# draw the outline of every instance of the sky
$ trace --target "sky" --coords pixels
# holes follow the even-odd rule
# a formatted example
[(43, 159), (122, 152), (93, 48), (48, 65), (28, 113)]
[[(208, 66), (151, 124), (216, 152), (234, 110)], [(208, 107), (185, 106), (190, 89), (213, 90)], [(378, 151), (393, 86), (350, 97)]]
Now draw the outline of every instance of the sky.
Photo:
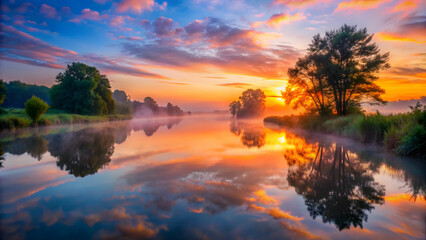
[(336, 29), (345, 24), (366, 28), (372, 34), (382, 53), (390, 52), (390, 69), (380, 73), (378, 84), (387, 91), (383, 98), (388, 101), (419, 99), (426, 94), (426, 1), (411, 0), (349, 0), (343, 1), (327, 0), (323, 1), (307, 0), (191, 0), (187, 1), (155, 0), (97, 0), (75, 1), (53, 0), (2, 0), (1, 4), (0, 27), (0, 78), (6, 81), (19, 80), (24, 82), (49, 86), (53, 85), (57, 74), (64, 71), (67, 64), (78, 61), (96, 67), (109, 78), (113, 90), (118, 89), (124, 90), (135, 100), (142, 100), (147, 96), (153, 97), (161, 106), (171, 102), (186, 110), (199, 111), (225, 110), (230, 102), (238, 97), (247, 88), (262, 88), (267, 96), (267, 108), (271, 111), (288, 111), (281, 98), (277, 98), (286, 85), (288, 68), (293, 66), (299, 57), (303, 56), (314, 35)]

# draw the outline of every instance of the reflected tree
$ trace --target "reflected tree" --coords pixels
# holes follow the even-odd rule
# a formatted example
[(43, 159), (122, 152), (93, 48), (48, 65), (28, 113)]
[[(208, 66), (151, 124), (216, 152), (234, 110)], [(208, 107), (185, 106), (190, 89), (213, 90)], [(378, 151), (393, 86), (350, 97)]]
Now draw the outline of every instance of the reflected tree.
[(138, 122), (133, 122), (132, 124), (132, 128), (134, 131), (138, 131), (143, 130), (146, 136), (150, 137), (151, 136), (158, 131), (158, 129), (162, 126), (167, 126), (168, 129), (170, 129), (175, 125), (179, 124), (182, 120), (181, 118), (162, 118), (164, 119), (145, 120)]
[(26, 153), (40, 161), (42, 158), (43, 154), (47, 152), (47, 148), (48, 142), (46, 139), (41, 136), (37, 134), (27, 137), (18, 138), (8, 142), (3, 143), (5, 151), (15, 155), (21, 155), (25, 153)]
[(52, 156), (58, 158), (57, 165), (61, 170), (65, 170), (77, 177), (85, 177), (85, 176), (97, 173), (99, 169), (109, 164), (112, 155), (114, 151), (114, 137), (112, 129), (105, 129), (100, 130), (92, 129), (84, 129), (77, 132), (73, 132), (55, 135), (49, 139), (48, 149)]
[(5, 159), (4, 155), (5, 153), (2, 147), (0, 145), (0, 168), (3, 168), (3, 163)]
[(230, 124), (230, 131), (237, 136), (241, 136), (241, 143), (249, 148), (254, 147), (260, 148), (265, 144), (266, 134), (263, 127), (261, 127), (251, 124), (246, 123), (233, 119)]
[(352, 227), (363, 227), (363, 222), (368, 221), (368, 212), (371, 212), (374, 208), (373, 204), (384, 204), (385, 187), (376, 182), (367, 164), (360, 162), (357, 155), (349, 152), (344, 146), (338, 144), (327, 148), (321, 143), (318, 147), (316, 155), (313, 161), (302, 162), (298, 162), (290, 168), (287, 179), (289, 184), (295, 188), (296, 192), (304, 197), (307, 208), (313, 218), (320, 216), (325, 223), (334, 223), (339, 230), (348, 229)]

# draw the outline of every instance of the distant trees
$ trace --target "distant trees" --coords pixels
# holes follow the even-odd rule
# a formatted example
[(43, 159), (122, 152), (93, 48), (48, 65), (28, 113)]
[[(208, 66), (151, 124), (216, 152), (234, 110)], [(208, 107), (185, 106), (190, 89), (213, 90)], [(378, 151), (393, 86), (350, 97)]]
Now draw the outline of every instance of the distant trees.
[(3, 107), (8, 108), (24, 108), (27, 100), (34, 96), (38, 97), (44, 101), (48, 104), (50, 104), (50, 96), (49, 94), (50, 88), (44, 86), (24, 83), (20, 81), (11, 81), (4, 84), (7, 90), (4, 102)]
[(116, 112), (119, 114), (131, 114), (132, 112), (132, 103), (129, 96), (127, 95), (125, 91), (121, 90), (116, 90), (112, 93), (112, 97), (116, 103)]
[(57, 84), (53, 86), (50, 93), (52, 102), (52, 108), (64, 110), (68, 112), (80, 114), (111, 114), (115, 113), (115, 102), (112, 97), (111, 87), (108, 79), (105, 75), (101, 75), (99, 71), (94, 67), (89, 66), (82, 63), (74, 62), (70, 65), (68, 65), (64, 73), (59, 73), (56, 78)]
[(166, 106), (166, 112), (168, 116), (180, 116), (184, 115), (184, 111), (178, 106), (177, 105), (175, 106), (170, 103), (169, 102)]
[(25, 111), (28, 116), (32, 119), (33, 123), (36, 123), (39, 119), (41, 116), (41, 115), (45, 113), (49, 107), (47, 103), (46, 103), (41, 99), (35, 96), (32, 96), (32, 98), (28, 100), (25, 104)]
[(153, 113), (156, 113), (158, 111), (159, 107), (157, 103), (154, 99), (150, 97), (146, 97), (144, 100), (144, 106), (145, 106), (151, 110), (152, 110)]
[(4, 101), (6, 96), (7, 90), (4, 83), (2, 79), (0, 79), (0, 105), (2, 105)]
[(230, 113), (238, 118), (251, 117), (255, 117), (263, 115), (265, 107), (265, 101), (266, 97), (264, 93), (261, 89), (248, 89), (242, 93), (238, 100), (236, 100), (230, 103), (229, 108)]
[(322, 115), (328, 114), (332, 108), (337, 115), (345, 115), (349, 113), (351, 109), (359, 109), (360, 103), (365, 102), (372, 104), (382, 104), (386, 102), (380, 97), (385, 91), (374, 82), (378, 79), (376, 74), (381, 70), (388, 68), (389, 53), (381, 54), (377, 45), (371, 42), (373, 35), (367, 33), (367, 29), (359, 29), (355, 26), (344, 25), (336, 30), (326, 32), (325, 36), (316, 35), (309, 46), (307, 55), (299, 60), (294, 67), (288, 70), (289, 80), (286, 91), (282, 93), (287, 103), (292, 104), (294, 108), (303, 107), (308, 110), (314, 111)]

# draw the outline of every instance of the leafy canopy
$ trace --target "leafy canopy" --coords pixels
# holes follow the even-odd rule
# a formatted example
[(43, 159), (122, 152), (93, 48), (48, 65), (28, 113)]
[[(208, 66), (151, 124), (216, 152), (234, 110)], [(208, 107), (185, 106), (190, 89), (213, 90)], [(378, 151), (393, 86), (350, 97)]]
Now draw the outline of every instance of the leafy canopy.
[(265, 108), (265, 102), (266, 96), (261, 89), (248, 89), (242, 93), (238, 100), (236, 100), (230, 103), (229, 108), (231, 114), (239, 118), (244, 117), (253, 117), (262, 116)]
[(56, 78), (57, 84), (52, 87), (51, 92), (52, 107), (56, 109), (61, 109), (71, 113), (86, 114), (111, 114), (115, 113), (115, 102), (112, 96), (111, 87), (108, 79), (105, 75), (101, 75), (99, 71), (94, 67), (89, 66), (82, 63), (75, 62), (68, 66), (64, 73), (59, 73)]
[(372, 42), (373, 35), (367, 33), (367, 28), (359, 29), (355, 26), (343, 25), (340, 29), (325, 32), (325, 36), (316, 35), (309, 46), (307, 55), (297, 61), (296, 65), (288, 70), (289, 81), (283, 96), (288, 103), (292, 104), (295, 108), (300, 107), (316, 112), (322, 115), (327, 114), (332, 107), (334, 112), (340, 115), (345, 115), (349, 113), (351, 109), (357, 109), (364, 102), (372, 104), (384, 104), (385, 102), (381, 96), (385, 91), (374, 82), (378, 79), (377, 73), (380, 71), (390, 67), (388, 63), (389, 59), (389, 53), (381, 54), (377, 45)]

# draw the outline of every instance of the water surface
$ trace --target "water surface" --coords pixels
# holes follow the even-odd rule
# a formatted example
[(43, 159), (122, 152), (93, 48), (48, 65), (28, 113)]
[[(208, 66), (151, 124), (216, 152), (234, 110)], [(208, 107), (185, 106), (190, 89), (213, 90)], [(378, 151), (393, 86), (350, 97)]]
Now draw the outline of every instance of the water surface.
[(269, 126), (265, 127), (261, 121), (231, 121), (226, 117), (209, 116), (178, 119), (137, 120), (102, 124), (63, 126), (15, 131), (1, 134), (0, 149), (0, 239), (9, 239), (244, 239), (425, 239), (426, 206), (425, 165), (411, 159), (403, 159), (387, 154), (379, 148), (358, 144), (347, 140), (291, 130), (279, 130)]

